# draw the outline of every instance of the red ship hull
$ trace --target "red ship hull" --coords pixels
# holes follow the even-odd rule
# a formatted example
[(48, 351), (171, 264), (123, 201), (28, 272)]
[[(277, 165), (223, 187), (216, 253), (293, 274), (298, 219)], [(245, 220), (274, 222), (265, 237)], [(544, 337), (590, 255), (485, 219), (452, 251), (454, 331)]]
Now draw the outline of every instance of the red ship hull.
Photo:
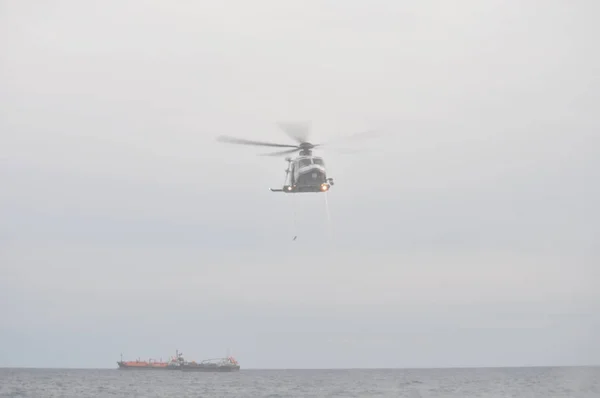
[(143, 361), (141, 362), (134, 361), (122, 362), (117, 362), (119, 369), (152, 370), (162, 370), (177, 369), (177, 367), (167, 365), (169, 364), (164, 362), (160, 363), (151, 363)]
[(177, 351), (175, 356), (168, 362), (150, 360), (146, 361), (137, 360), (133, 361), (124, 361), (121, 357), (121, 361), (117, 361), (119, 369), (126, 370), (179, 370), (181, 366), (184, 362), (182, 354)]

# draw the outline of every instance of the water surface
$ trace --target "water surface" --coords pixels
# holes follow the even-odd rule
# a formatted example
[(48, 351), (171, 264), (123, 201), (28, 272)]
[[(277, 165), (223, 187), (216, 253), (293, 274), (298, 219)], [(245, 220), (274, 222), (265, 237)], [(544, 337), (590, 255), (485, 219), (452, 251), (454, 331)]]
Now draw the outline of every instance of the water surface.
[(600, 367), (582, 367), (578, 368), (509, 368), (396, 370), (392, 369), (376, 370), (242, 370), (236, 373), (193, 373), (174, 371), (65, 370), (49, 369), (0, 369), (0, 397), (244, 397), (395, 397), (424, 398), (443, 397), (447, 398), (488, 397), (600, 398)]

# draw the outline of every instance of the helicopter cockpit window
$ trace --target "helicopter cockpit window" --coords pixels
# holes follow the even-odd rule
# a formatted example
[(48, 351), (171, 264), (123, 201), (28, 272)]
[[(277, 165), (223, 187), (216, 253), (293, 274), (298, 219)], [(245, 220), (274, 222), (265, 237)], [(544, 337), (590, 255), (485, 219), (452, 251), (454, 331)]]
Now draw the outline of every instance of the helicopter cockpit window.
[(324, 162), (323, 159), (319, 158), (313, 158), (313, 163), (317, 165), (324, 166)]
[(309, 159), (300, 159), (299, 162), (299, 167), (311, 166), (311, 160)]

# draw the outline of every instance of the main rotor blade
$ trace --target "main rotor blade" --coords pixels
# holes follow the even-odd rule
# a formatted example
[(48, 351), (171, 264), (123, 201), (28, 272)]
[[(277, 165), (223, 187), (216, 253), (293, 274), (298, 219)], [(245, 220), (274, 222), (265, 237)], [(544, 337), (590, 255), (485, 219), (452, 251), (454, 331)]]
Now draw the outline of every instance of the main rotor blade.
[(310, 122), (277, 122), (278, 126), (287, 134), (293, 139), (300, 144), (304, 142), (307, 142), (310, 134), (311, 124)]
[(336, 137), (330, 140), (323, 144), (323, 145), (327, 146), (338, 143), (340, 141), (348, 141), (374, 137), (383, 133), (379, 130), (368, 130), (348, 135)]
[(247, 145), (260, 146), (275, 147), (279, 147), (298, 148), (294, 145), (283, 144), (279, 144), (266, 142), (249, 140), (236, 138), (227, 136), (222, 136), (218, 138), (219, 141), (229, 143)]
[(334, 152), (340, 154), (359, 154), (368, 152), (370, 152), (364, 149), (346, 149), (334, 148), (330, 148), (326, 151), (330, 152)]
[(282, 155), (289, 154), (299, 151), (298, 147), (294, 149), (281, 151), (272, 153), (262, 154), (259, 156), (278, 156)]

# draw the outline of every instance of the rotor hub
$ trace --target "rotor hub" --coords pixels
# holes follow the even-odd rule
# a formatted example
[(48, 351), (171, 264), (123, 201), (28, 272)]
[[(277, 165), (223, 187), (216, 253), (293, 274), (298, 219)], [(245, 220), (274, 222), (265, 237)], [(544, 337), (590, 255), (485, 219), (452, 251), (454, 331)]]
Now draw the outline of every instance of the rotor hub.
[(312, 154), (312, 150), (315, 146), (312, 144), (308, 142), (302, 142), (298, 147), (298, 149), (300, 149), (299, 155), (302, 156), (311, 156)]

